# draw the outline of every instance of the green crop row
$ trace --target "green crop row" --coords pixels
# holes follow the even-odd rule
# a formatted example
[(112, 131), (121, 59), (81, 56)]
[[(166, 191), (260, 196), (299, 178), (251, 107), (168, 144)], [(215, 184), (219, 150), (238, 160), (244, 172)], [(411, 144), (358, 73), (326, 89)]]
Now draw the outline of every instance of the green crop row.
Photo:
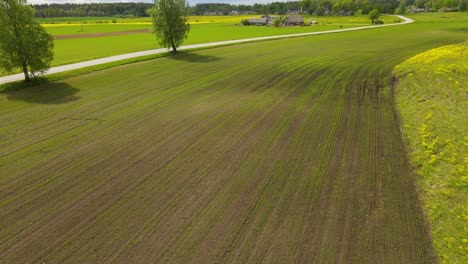
[(0, 93), (0, 227), (0, 259), (7, 263), (52, 262), (88, 263), (93, 262), (223, 262), (246, 263), (266, 262), (363, 263), (433, 263), (437, 261), (420, 205), (411, 168), (406, 157), (391, 89), (393, 68), (405, 60), (429, 49), (464, 41), (467, 35), (460, 30), (466, 23), (462, 21), (446, 23), (417, 23), (398, 27), (252, 43), (203, 50), (118, 66), (24, 89)]

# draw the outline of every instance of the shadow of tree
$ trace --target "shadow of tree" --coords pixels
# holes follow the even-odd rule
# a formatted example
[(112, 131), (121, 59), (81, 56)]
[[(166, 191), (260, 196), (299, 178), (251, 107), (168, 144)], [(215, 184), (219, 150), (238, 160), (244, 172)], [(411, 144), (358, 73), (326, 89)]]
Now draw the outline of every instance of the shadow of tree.
[(14, 100), (27, 102), (31, 103), (46, 104), (61, 104), (77, 100), (81, 97), (74, 95), (80, 90), (66, 83), (56, 82), (58, 83), (49, 83), (45, 85), (35, 86), (19, 90), (6, 92), (8, 100)]
[(219, 61), (223, 59), (220, 57), (208, 55), (203, 55), (195, 53), (188, 52), (186, 53), (181, 53), (171, 56), (167, 57), (174, 60), (176, 60), (189, 62), (196, 63), (206, 63), (210, 62)]

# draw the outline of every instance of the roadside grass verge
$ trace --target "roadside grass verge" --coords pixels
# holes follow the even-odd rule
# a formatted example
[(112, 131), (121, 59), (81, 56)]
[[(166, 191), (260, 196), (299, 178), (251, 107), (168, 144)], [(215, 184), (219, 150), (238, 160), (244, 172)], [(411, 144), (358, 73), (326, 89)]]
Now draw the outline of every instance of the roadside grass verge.
[(435, 248), (444, 263), (463, 263), (468, 257), (468, 135), (468, 41), (460, 44), (445, 46), (427, 51), (409, 59), (396, 67), (393, 74), (398, 78), (398, 84), (396, 88), (396, 99), (397, 107), (402, 119), (402, 129), (410, 147), (411, 158), (421, 188), (425, 211), (430, 221)]

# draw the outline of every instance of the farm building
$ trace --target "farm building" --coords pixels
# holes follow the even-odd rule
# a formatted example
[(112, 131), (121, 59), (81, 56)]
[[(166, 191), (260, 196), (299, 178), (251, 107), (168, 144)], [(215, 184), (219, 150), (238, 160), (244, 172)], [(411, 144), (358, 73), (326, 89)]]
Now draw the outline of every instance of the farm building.
[(409, 13), (419, 13), (428, 12), (428, 10), (424, 8), (413, 8), (409, 10)]
[(262, 26), (267, 25), (267, 20), (269, 19), (265, 18), (249, 18), (248, 21), (249, 25), (251, 25)]
[(287, 16), (283, 21), (283, 25), (288, 26), (303, 26), (305, 25), (304, 18), (303, 20), (302, 16)]
[(278, 19), (281, 21), (281, 17), (277, 16), (268, 16), (267, 19), (267, 24), (270, 25), (274, 25), (274, 21)]
[(340, 16), (352, 16), (354, 13), (352, 11), (348, 11), (342, 10), (338, 12), (337, 15)]

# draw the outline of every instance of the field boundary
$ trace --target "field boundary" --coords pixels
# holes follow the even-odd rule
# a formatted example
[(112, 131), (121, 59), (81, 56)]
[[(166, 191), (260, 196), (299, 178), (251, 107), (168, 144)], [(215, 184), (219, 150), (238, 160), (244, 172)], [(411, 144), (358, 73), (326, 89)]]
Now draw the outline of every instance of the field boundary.
[[(300, 33), (295, 34), (271, 36), (251, 38), (223, 41), (188, 45), (179, 47), (179, 50), (185, 50), (205, 48), (228, 45), (269, 40), (283, 39), (290, 38), (317, 35), (330, 34), (353, 31), (365, 30), (384, 27), (398, 26), (415, 22), (414, 20), (400, 15), (393, 15), (403, 20), (403, 22), (392, 24), (377, 25), (367, 26), (345, 29), (322, 31), (318, 32)], [(166, 53), (169, 49), (163, 48), (149, 50), (129, 53), (80, 62), (53, 67), (52, 67), (43, 75), (48, 75), (58, 73), (104, 64), (150, 55)], [(0, 85), (25, 79), (23, 73), (0, 77)]]

